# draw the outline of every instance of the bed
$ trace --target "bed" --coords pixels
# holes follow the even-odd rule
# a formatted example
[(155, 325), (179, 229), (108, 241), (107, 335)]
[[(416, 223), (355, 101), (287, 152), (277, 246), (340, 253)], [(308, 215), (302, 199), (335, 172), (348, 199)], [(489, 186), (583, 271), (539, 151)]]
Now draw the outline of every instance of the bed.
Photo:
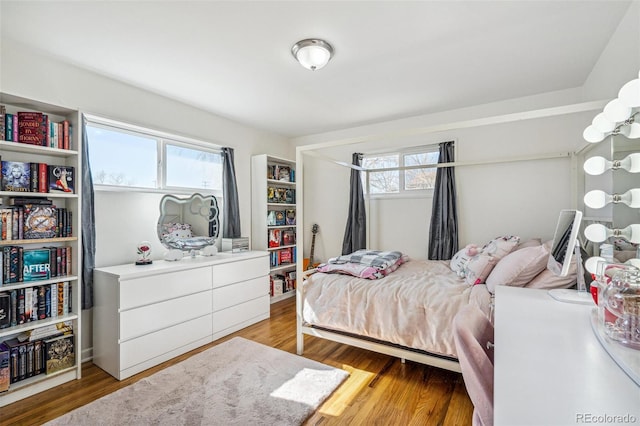
[[(501, 237), (486, 244), (476, 254), (468, 248), (463, 249), (450, 261), (409, 259), (393, 272), (378, 279), (367, 279), (345, 274), (313, 271), (305, 276), (298, 291), (298, 353), (303, 354), (304, 335), (311, 335), (454, 371), (460, 371), (453, 334), (452, 322), (456, 314), (465, 306), (473, 305), (489, 316), (495, 285), (506, 285), (541, 288), (569, 287), (575, 283), (575, 275), (560, 279), (545, 269), (549, 251), (549, 243), (542, 244), (537, 240), (520, 245), (518, 237)], [(497, 239), (503, 248), (494, 247)]]

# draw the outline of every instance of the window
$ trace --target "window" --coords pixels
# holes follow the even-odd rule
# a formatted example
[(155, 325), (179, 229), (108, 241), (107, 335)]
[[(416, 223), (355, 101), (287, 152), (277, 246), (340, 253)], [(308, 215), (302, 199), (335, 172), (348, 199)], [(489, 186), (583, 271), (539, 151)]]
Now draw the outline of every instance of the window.
[[(369, 170), (369, 182), (371, 195), (377, 195), (418, 193), (434, 189), (437, 168), (432, 166), (437, 164), (439, 156), (438, 146), (431, 146), (417, 150), (395, 153), (388, 153), (377, 155), (366, 155), (363, 159), (363, 167)], [(366, 193), (366, 173), (361, 173)]]
[(208, 144), (137, 127), (96, 118), (91, 118), (87, 124), (87, 134), (89, 145), (89, 157), (94, 185), (124, 188), (132, 188), (167, 191), (188, 191), (199, 190), (220, 195), (222, 191), (222, 157), (219, 149)]

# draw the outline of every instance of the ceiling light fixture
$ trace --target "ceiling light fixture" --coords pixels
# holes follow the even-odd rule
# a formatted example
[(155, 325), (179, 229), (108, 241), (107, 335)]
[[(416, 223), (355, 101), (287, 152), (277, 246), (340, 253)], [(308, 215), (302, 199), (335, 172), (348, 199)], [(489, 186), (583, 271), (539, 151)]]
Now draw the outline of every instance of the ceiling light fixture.
[(318, 70), (324, 67), (332, 57), (334, 51), (332, 46), (326, 41), (319, 39), (304, 39), (294, 44), (291, 50), (293, 55), (302, 66), (313, 71)]

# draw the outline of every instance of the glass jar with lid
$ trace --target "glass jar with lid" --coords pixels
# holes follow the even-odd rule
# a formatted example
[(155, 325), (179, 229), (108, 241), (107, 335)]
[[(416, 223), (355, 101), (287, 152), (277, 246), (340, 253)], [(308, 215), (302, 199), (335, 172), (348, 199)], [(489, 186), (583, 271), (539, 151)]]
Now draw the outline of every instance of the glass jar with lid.
[(604, 314), (603, 318), (605, 333), (612, 339), (626, 346), (640, 350), (640, 270), (630, 265), (620, 265), (613, 274), (611, 280), (606, 287), (599, 302), (603, 304)]

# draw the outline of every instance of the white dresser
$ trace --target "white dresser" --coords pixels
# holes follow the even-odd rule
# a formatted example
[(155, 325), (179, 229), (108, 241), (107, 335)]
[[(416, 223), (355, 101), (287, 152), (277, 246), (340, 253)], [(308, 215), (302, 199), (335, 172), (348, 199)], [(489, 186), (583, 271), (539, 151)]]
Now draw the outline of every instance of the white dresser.
[(240, 253), (220, 253), (213, 257), (186, 258), (178, 262), (156, 261), (150, 265), (138, 266), (130, 264), (95, 269), (94, 277), (93, 338), (93, 362), (113, 376), (121, 380), (205, 344), (269, 317), (270, 312), (269, 287), (269, 258), (267, 252), (252, 251)]

